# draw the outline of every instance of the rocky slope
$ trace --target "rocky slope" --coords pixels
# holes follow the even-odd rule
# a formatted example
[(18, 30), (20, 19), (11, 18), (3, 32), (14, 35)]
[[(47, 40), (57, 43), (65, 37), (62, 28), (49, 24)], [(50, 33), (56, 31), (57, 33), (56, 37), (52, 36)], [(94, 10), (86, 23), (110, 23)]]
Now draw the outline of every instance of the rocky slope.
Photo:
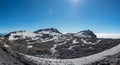
[(89, 64), (86, 65), (120, 65), (120, 53), (119, 53), (112, 55), (108, 56), (105, 58), (99, 61)]
[(0, 42), (0, 65), (26, 65), (23, 63), (18, 59), (14, 56), (13, 56), (11, 52), (10, 54), (6, 48), (5, 50), (5, 46), (8, 47), (5, 45), (4, 47), (3, 42)]

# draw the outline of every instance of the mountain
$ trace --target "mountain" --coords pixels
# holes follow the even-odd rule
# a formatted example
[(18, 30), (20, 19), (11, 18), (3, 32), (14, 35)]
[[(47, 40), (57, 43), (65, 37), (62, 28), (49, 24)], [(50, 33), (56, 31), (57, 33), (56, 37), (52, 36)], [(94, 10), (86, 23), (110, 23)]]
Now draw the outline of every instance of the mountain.
[[(96, 36), (91, 30), (87, 30), (81, 31), (77, 33), (71, 33), (63, 34), (59, 32), (58, 31), (57, 29), (49, 28), (45, 29), (38, 30), (37, 32), (18, 31), (10, 33), (11, 34), (7, 37), (9, 41), (9, 44), (11, 44), (10, 40), (16, 40), (12, 46), (14, 46), (17, 44), (20, 44), (14, 48), (15, 47), (11, 48), (15, 50), (16, 51), (17, 51), (27, 54), (36, 56), (40, 56), (45, 57), (47, 55), (48, 57), (55, 58), (66, 59), (82, 57), (94, 54), (102, 51), (106, 49), (108, 49), (118, 44), (119, 40), (118, 42), (116, 39), (117, 43), (111, 42), (107, 42), (108, 40), (110, 41), (114, 41), (110, 39), (100, 39), (96, 38)], [(59, 35), (53, 35), (53, 33), (57, 33)], [(23, 49), (18, 49), (21, 48)], [(102, 45), (102, 49), (101, 47)], [(79, 50), (80, 49), (82, 50)], [(87, 50), (84, 50), (85, 49)]]
[(39, 34), (43, 34), (56, 35), (61, 35), (63, 33), (59, 32), (56, 28), (47, 28), (45, 29), (41, 29), (34, 32), (35, 33)]
[(7, 33), (0, 33), (0, 36), (4, 36), (8, 34)]
[(17, 31), (11, 32), (5, 36), (10, 40), (14, 40), (23, 39), (30, 39), (34, 40), (41, 39), (41, 38), (43, 39), (50, 38), (54, 38), (52, 37), (57, 36), (63, 34), (56, 29), (54, 28), (48, 28), (44, 29), (41, 29), (34, 32), (30, 32), (22, 30), (23, 31)]
[(37, 34), (30, 32), (22, 30), (23, 31), (17, 31), (11, 32), (4, 37), (6, 37), (10, 40), (25, 39), (28, 38), (33, 38), (37, 36)]
[(90, 30), (83, 30), (85, 31), (81, 31), (79, 32), (74, 34), (74, 36), (76, 36), (84, 38), (96, 38), (97, 36)]
[[(60, 32), (55, 28), (48, 28), (44, 29), (41, 29), (34, 32), (22, 31), (17, 31), (9, 33), (4, 39), (2, 38), (1, 40), (3, 41), (0, 43), (5, 43), (4, 47), (8, 47), (16, 54), (17, 54), (16, 56), (21, 59), (21, 58), (25, 60), (20, 60), (23, 62), (27, 62), (28, 64), (29, 65), (32, 63), (33, 63), (32, 65), (67, 65), (80, 65), (89, 64), (87, 65), (93, 64), (95, 65), (100, 64), (103, 65), (100, 63), (104, 62), (106, 63), (107, 58), (110, 59), (106, 56), (114, 55), (120, 52), (119, 49), (120, 43), (120, 39), (116, 39), (102, 38), (97, 38), (97, 36), (90, 30), (85, 30), (75, 33), (71, 33), (63, 34)], [(112, 58), (114, 58), (113, 56)], [(106, 60), (103, 60), (104, 59)]]

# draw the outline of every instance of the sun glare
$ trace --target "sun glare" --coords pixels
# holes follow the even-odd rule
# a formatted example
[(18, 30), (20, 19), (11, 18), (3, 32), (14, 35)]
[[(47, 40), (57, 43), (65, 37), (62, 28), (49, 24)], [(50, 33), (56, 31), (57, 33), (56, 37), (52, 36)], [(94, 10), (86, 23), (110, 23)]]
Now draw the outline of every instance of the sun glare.
[(76, 4), (80, 3), (81, 0), (71, 0), (72, 4)]

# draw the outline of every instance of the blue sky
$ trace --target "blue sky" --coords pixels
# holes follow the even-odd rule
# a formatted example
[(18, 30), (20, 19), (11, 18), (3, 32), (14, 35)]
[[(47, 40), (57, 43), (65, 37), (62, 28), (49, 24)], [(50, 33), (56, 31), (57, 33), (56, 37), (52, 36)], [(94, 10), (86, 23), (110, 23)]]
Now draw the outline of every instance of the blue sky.
[(120, 4), (120, 0), (0, 0), (0, 32), (2, 33), (19, 30), (25, 30), (34, 31), (38, 29), (53, 27), (58, 29), (63, 32), (77, 32), (81, 30), (88, 29), (95, 31), (93, 32), (116, 33), (120, 33)]

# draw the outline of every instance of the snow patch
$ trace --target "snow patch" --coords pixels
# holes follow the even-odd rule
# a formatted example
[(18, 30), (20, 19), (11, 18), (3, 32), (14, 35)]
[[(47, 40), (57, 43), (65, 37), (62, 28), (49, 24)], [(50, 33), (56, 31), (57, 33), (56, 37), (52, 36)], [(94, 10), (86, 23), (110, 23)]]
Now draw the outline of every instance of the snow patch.
[(32, 45), (28, 45), (27, 48), (32, 48), (34, 46)]
[(78, 39), (74, 39), (72, 43), (75, 44), (80, 43), (76, 40)]
[(87, 42), (86, 40), (82, 39), (81, 40), (82, 42), (86, 44), (93, 44), (94, 45), (100, 42), (102, 40), (96, 40), (98, 41), (93, 43), (91, 42)]
[(52, 54), (53, 54), (58, 50), (54, 49), (58, 46), (56, 45), (54, 45), (51, 49)]
[(41, 39), (41, 42), (46, 42), (55, 40), (59, 37), (57, 36), (52, 37), (54, 38), (48, 39)]
[(74, 48), (74, 47), (78, 47), (80, 45), (73, 45), (75, 46), (71, 46), (67, 49), (71, 49), (70, 50)]
[(4, 43), (4, 47), (9, 48), (7, 47), (11, 47), (10, 46)]
[(60, 45), (66, 44), (66, 41), (62, 43), (57, 44), (59, 43), (54, 44), (54, 45), (51, 49), (52, 54), (54, 54), (57, 50), (55, 48)]

